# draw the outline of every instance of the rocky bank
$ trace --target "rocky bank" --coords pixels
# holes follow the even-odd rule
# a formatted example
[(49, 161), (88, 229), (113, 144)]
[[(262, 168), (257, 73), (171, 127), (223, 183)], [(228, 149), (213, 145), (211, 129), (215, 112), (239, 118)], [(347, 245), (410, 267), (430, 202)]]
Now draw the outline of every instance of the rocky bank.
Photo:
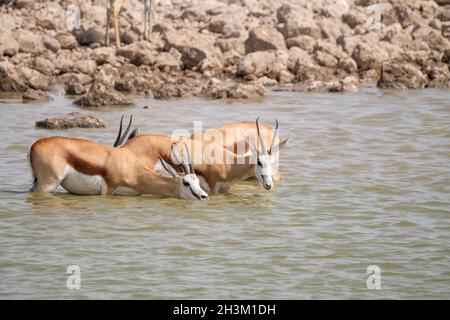
[(143, 1), (125, 0), (120, 17), (122, 48), (114, 48), (114, 32), (111, 24), (111, 47), (106, 47), (104, 43), (107, 0), (65, 1), (0, 0), (0, 91), (26, 92), (25, 99), (47, 100), (46, 92), (56, 85), (64, 85), (66, 94), (75, 96), (78, 105), (94, 105), (131, 104), (129, 94), (145, 95), (157, 99), (168, 99), (193, 95), (214, 99), (244, 99), (261, 97), (269, 90), (322, 91), (356, 91), (362, 83), (375, 82), (381, 88), (450, 88), (450, 0), (278, 0), (157, 0), (152, 19), (152, 33), (149, 41), (143, 41)]

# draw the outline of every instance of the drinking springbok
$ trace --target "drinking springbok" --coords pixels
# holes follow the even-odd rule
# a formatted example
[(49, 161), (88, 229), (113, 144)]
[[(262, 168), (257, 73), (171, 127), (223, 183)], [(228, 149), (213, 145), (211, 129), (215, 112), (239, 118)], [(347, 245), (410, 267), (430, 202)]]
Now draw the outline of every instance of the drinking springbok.
[[(162, 175), (156, 172), (126, 148), (115, 148), (82, 139), (59, 137), (40, 138), (30, 146), (29, 159), (34, 179), (31, 192), (52, 192), (60, 185), (70, 193), (88, 195), (104, 194), (109, 195), (122, 195), (153, 194), (188, 199), (197, 199), (204, 200), (208, 198), (208, 194), (200, 187), (199, 180), (192, 169), (187, 146), (184, 145), (188, 160), (188, 164), (183, 160), (179, 161), (183, 170), (183, 174), (178, 174), (176, 170), (158, 154), (153, 155), (159, 160), (162, 167), (169, 176)], [(175, 159), (179, 159), (174, 152), (175, 145), (167, 146)]]

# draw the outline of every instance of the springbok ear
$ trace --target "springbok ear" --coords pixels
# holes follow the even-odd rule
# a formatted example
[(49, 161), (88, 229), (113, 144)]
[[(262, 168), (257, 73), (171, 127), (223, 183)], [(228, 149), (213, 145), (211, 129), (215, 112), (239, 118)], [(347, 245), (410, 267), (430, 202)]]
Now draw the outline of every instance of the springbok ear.
[(128, 141), (133, 138), (139, 135), (140, 135), (140, 131), (138, 127), (135, 127), (133, 131), (130, 134), (127, 139), (127, 141)]
[(160, 169), (164, 169), (172, 178), (176, 178), (178, 174), (177, 174), (176, 170), (159, 155), (160, 156), (158, 156), (160, 160), (158, 164), (156, 165), (155, 170), (161, 172), (162, 170)]
[(278, 146), (279, 150), (280, 150), (286, 146), (289, 142), (290, 138), (288, 136), (288, 138), (283, 140), (279, 142)]

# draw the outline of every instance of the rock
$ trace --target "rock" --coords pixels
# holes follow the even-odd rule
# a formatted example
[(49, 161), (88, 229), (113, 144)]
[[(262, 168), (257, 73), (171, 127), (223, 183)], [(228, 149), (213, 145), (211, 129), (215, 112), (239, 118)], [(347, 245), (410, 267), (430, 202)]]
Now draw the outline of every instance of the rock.
[(80, 115), (76, 114), (75, 116), (67, 118), (47, 118), (43, 120), (36, 121), (36, 127), (46, 129), (53, 129), (60, 130), (72, 128), (105, 128), (104, 122), (100, 119), (92, 116)]
[(87, 87), (79, 83), (69, 82), (70, 83), (66, 83), (64, 87), (65, 91), (65, 94), (70, 95), (81, 95), (86, 93), (87, 91)]
[(277, 84), (277, 81), (273, 79), (269, 78), (265, 76), (262, 77), (257, 79), (250, 82), (252, 84), (258, 85), (262, 85), (266, 87), (269, 86), (273, 86)]
[(103, 83), (99, 82), (94, 82), (87, 93), (78, 99), (74, 101), (74, 104), (82, 106), (97, 106), (120, 105), (130, 105), (134, 103), (131, 100), (122, 94), (111, 87), (106, 87)]
[(238, 38), (234, 38), (228, 39), (219, 38), (215, 41), (214, 45), (220, 49), (222, 53), (225, 53), (229, 51), (234, 51), (240, 54), (241, 55), (245, 55), (245, 49), (244, 42), (242, 39)]
[(238, 38), (242, 36), (246, 33), (243, 27), (244, 22), (246, 18), (245, 12), (236, 12), (230, 13), (228, 12), (223, 14), (219, 14), (212, 17), (208, 25), (208, 29), (209, 31), (222, 34), (224, 38)]
[(19, 52), (19, 44), (14, 37), (9, 31), (1, 32), (0, 30), (0, 56), (4, 55), (12, 57), (13, 56)]
[(126, 73), (120, 80), (116, 81), (115, 88), (116, 90), (132, 94), (144, 94), (148, 96), (153, 95), (152, 93), (153, 83), (149, 80), (141, 76), (137, 76), (131, 73)]
[(358, 80), (356, 77), (350, 76), (340, 80), (331, 83), (330, 85), (329, 83), (328, 91), (331, 92), (358, 92)]
[(164, 38), (166, 42), (166, 50), (173, 48), (177, 49), (182, 55), (182, 62), (186, 68), (191, 69), (195, 67), (204, 59), (208, 57), (220, 57), (221, 53), (219, 49), (213, 46), (214, 40), (212, 36), (202, 34), (189, 30), (173, 30), (171, 29), (164, 33)]
[(61, 83), (65, 85), (77, 83), (76, 84), (84, 85), (83, 86), (91, 83), (93, 79), (89, 76), (85, 74), (69, 72), (70, 73), (65, 73), (59, 76), (58, 77), (56, 81), (57, 83)]
[(279, 31), (283, 34), (286, 39), (296, 37), (300, 35), (308, 35), (316, 39), (321, 38), (321, 31), (319, 27), (316, 23), (314, 19), (312, 11), (308, 11), (307, 9), (300, 7), (293, 7), (287, 4), (286, 4), (279, 7), (277, 11), (277, 19), (280, 24)]
[(21, 67), (20, 70), (24, 77), (27, 81), (28, 86), (34, 89), (41, 90), (48, 90), (50, 87), (51, 82), (51, 78), (50, 77), (43, 74), (36, 70), (26, 67)]
[(337, 65), (338, 61), (334, 56), (326, 52), (320, 51), (316, 51), (315, 54), (315, 59), (320, 66), (326, 67), (333, 68)]
[(94, 78), (95, 82), (99, 82), (109, 87), (114, 87), (116, 81), (120, 79), (120, 74), (116, 67), (112, 67), (114, 66), (107, 64), (105, 64), (100, 67), (94, 76)]
[(106, 64), (114, 65), (118, 62), (117, 61), (115, 54), (115, 49), (111, 47), (101, 47), (93, 50), (90, 57), (92, 59), (96, 62), (97, 65), (101, 65)]
[(210, 81), (210, 83), (202, 90), (202, 94), (206, 97), (214, 99), (253, 99), (260, 98), (265, 95), (266, 91), (264, 86), (259, 83), (245, 84), (241, 83), (237, 83), (230, 85), (226, 84), (222, 84), (216, 81)]
[(0, 61), (0, 91), (7, 92), (23, 92), (27, 90), (27, 85), (25, 80), (17, 71), (14, 65), (8, 61)]
[(382, 62), (389, 59), (387, 53), (382, 50), (371, 44), (365, 43), (361, 43), (356, 46), (352, 53), (352, 57), (357, 64), (358, 65), (358, 69), (362, 71), (372, 69), (378, 70), (381, 66)]
[(407, 28), (408, 26), (418, 24), (422, 19), (419, 13), (418, 13), (414, 11), (405, 4), (400, 4), (402, 5), (397, 5), (393, 6), (393, 9), (396, 15), (398, 20), (402, 26), (403, 28)]
[(279, 32), (273, 27), (267, 25), (263, 25), (253, 29), (249, 33), (249, 38), (244, 42), (246, 54), (258, 51), (271, 50), (287, 50), (283, 35)]
[(74, 71), (92, 76), (95, 72), (97, 68), (97, 65), (94, 60), (85, 59), (77, 62), (74, 66)]
[(350, 12), (342, 15), (342, 21), (348, 25), (350, 26), (348, 27), (354, 28), (358, 25), (365, 23), (367, 21), (367, 17), (364, 15), (358, 12)]
[(337, 68), (341, 69), (350, 74), (355, 73), (357, 70), (357, 65), (355, 61), (350, 57), (343, 57), (345, 58), (340, 59), (337, 65)]
[[(294, 73), (298, 82), (305, 82), (309, 81), (318, 82), (328, 81), (331, 77), (331, 72), (327, 69), (316, 64), (303, 64), (298, 62), (294, 69)], [(313, 85), (316, 87), (317, 83)]]
[(48, 36), (44, 36), (43, 39), (43, 44), (45, 48), (55, 53), (57, 53), (61, 48), (59, 41), (53, 38)]
[(182, 63), (181, 58), (182, 55), (176, 49), (172, 48), (171, 48), (169, 52), (159, 52), (156, 57), (155, 62), (155, 66), (162, 70), (168, 71), (169, 70), (180, 70), (181, 68)]
[(286, 44), (288, 48), (297, 47), (302, 49), (310, 53), (312, 53), (313, 52), (316, 40), (313, 38), (309, 36), (305, 35), (301, 35), (293, 38), (290, 38), (286, 40)]
[(140, 41), (128, 45), (121, 48), (116, 51), (116, 56), (122, 56), (128, 58), (130, 62), (138, 66), (143, 65), (153, 65), (155, 62), (155, 54), (152, 49), (151, 44), (147, 41)]
[(43, 101), (49, 101), (53, 99), (45, 92), (41, 90), (37, 90), (29, 89), (24, 93), (23, 98), (23, 100)]
[(384, 63), (382, 68), (381, 75), (376, 85), (380, 88), (412, 89), (423, 88), (427, 82), (426, 76), (422, 73), (418, 67), (410, 63), (403, 63), (393, 61), (395, 62)]
[(287, 70), (288, 56), (287, 51), (273, 50), (268, 50), (266, 51), (259, 51), (251, 53), (245, 56), (239, 64), (237, 68), (237, 75), (241, 76), (245, 76), (252, 75), (258, 78), (263, 76), (267, 76), (275, 79), (279, 78), (280, 74), (282, 70)]
[(200, 62), (199, 67), (200, 71), (206, 76), (209, 77), (216, 76), (222, 73), (223, 67), (222, 63), (221, 62), (218, 58), (213, 57), (209, 57), (204, 59)]
[(17, 40), (19, 44), (19, 52), (30, 53), (34, 52), (38, 53), (42, 51), (43, 49), (42, 41), (41, 37), (37, 34), (25, 29), (21, 29), (18, 34), (17, 39)]
[(42, 57), (38, 57), (31, 61), (30, 67), (48, 76), (53, 76), (55, 73), (55, 71), (53, 63), (49, 60)]
[(75, 49), (78, 45), (78, 43), (76, 39), (72, 34), (66, 33), (60, 33), (56, 35), (56, 39), (60, 44), (62, 49)]
[(88, 46), (94, 43), (103, 43), (104, 36), (94, 27), (92, 27), (86, 30), (84, 28), (77, 32), (75, 36), (79, 44), (84, 46)]
[(450, 87), (450, 72), (447, 64), (443, 63), (437, 63), (435, 64), (426, 66), (425, 71), (429, 79), (429, 81), (427, 85), (428, 88), (440, 88), (449, 89)]
[(152, 92), (155, 99), (165, 100), (173, 98), (180, 98), (185, 96), (185, 92), (186, 92), (184, 88), (178, 85), (171, 83), (167, 83), (169, 84), (164, 84), (155, 88), (154, 88)]
[[(437, 29), (442, 31), (442, 36), (446, 38), (448, 40), (450, 40), (450, 21), (445, 21), (440, 24), (441, 28), (442, 29)], [(439, 21), (438, 19), (437, 21)]]

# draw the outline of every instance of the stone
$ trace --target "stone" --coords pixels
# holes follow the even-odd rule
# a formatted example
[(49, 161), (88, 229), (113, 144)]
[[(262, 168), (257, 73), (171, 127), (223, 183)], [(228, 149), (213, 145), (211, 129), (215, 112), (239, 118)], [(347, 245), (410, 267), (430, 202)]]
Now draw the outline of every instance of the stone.
[(316, 40), (313, 38), (309, 36), (305, 35), (301, 35), (293, 38), (290, 38), (286, 40), (286, 44), (288, 48), (297, 47), (302, 49), (310, 53), (312, 53), (313, 52)]
[(44, 36), (43, 39), (43, 44), (45, 48), (53, 52), (53, 53), (57, 53), (61, 48), (61, 45), (58, 40), (48, 36)]
[(64, 87), (65, 91), (65, 94), (70, 95), (81, 95), (86, 93), (87, 91), (87, 87), (79, 83), (69, 82), (70, 83), (66, 83)]
[(182, 55), (182, 61), (184, 66), (189, 69), (196, 67), (202, 60), (208, 57), (220, 57), (221, 53), (219, 49), (213, 46), (214, 41), (212, 37), (207, 35), (198, 33), (190, 30), (173, 30), (171, 29), (164, 33), (164, 38), (166, 42), (166, 50), (173, 48), (177, 49)]
[(104, 39), (104, 38), (103, 34), (94, 27), (91, 27), (86, 30), (84, 28), (80, 30), (80, 31), (76, 33), (76, 39), (80, 45), (84, 46), (88, 46), (94, 43), (103, 43)]
[(413, 89), (424, 88), (427, 82), (427, 78), (421, 71), (418, 67), (410, 63), (403, 63), (393, 61), (395, 62), (384, 63), (381, 71), (381, 75), (377, 83), (378, 88)]
[(107, 64), (105, 64), (98, 68), (98, 69), (94, 76), (95, 83), (96, 82), (100, 82), (109, 87), (114, 87), (116, 81), (120, 79), (120, 74), (118, 70), (114, 66)]
[(267, 76), (275, 79), (279, 78), (280, 74), (282, 70), (287, 70), (288, 57), (289, 57), (286, 51), (274, 50), (268, 50), (266, 51), (259, 51), (251, 53), (245, 56), (238, 65), (237, 72), (238, 76), (243, 76), (252, 75), (258, 78), (263, 76)]
[(40, 35), (38, 34), (25, 29), (22, 29), (18, 32), (17, 39), (19, 46), (19, 51), (22, 52), (27, 53), (31, 53), (35, 52), (38, 53), (42, 51), (44, 47), (43, 48), (42, 39)]
[(257, 83), (246, 84), (240, 83), (236, 83), (231, 85), (225, 84), (215, 81), (211, 81), (204, 89), (203, 87), (202, 93), (205, 97), (213, 99), (255, 99), (260, 98), (266, 94), (266, 91), (264, 85)]
[(41, 57), (35, 57), (37, 58), (33, 59), (30, 65), (31, 67), (32, 68), (48, 76), (52, 76), (55, 74), (55, 70), (54, 65), (51, 61), (45, 58)]
[(117, 56), (122, 56), (128, 58), (130, 62), (137, 66), (144, 65), (153, 65), (155, 62), (155, 53), (154, 53), (150, 43), (147, 41), (140, 41), (125, 46), (117, 50), (116, 53)]
[(49, 101), (53, 99), (45, 92), (41, 90), (37, 90), (29, 89), (23, 94), (23, 100), (42, 101)]
[(5, 55), (5, 56), (9, 56), (11, 57), (15, 55), (19, 52), (19, 44), (14, 37), (11, 32), (7, 31), (3, 32), (0, 31), (0, 56)]
[(77, 72), (86, 74), (92, 76), (95, 72), (97, 68), (97, 65), (94, 60), (87, 59), (83, 59), (74, 64), (74, 71)]
[(68, 33), (58, 33), (55, 38), (60, 44), (62, 49), (75, 49), (78, 45), (78, 43), (76, 39), (72, 34)]
[(92, 116), (75, 114), (75, 116), (62, 118), (47, 118), (42, 120), (36, 121), (36, 128), (63, 130), (73, 128), (105, 128), (104, 122), (100, 119)]
[(258, 51), (271, 50), (287, 50), (283, 35), (279, 32), (273, 27), (267, 25), (263, 25), (253, 29), (249, 32), (249, 36), (244, 43), (246, 52), (246, 54)]
[(129, 105), (133, 104), (133, 101), (111, 87), (106, 87), (103, 83), (99, 82), (94, 82), (87, 93), (78, 99), (74, 101), (74, 104), (81, 106), (97, 106), (124, 105)]

